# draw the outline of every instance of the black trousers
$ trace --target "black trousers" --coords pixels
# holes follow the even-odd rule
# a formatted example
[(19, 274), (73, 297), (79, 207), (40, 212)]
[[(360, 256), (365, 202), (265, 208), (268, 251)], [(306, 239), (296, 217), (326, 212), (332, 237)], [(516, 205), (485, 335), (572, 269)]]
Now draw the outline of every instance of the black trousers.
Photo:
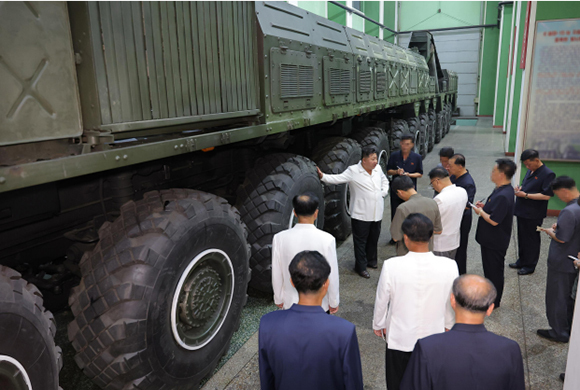
[(518, 249), (518, 259), (517, 264), (521, 267), (534, 271), (539, 259), (541, 242), (541, 233), (536, 231), (536, 226), (542, 226), (543, 218), (535, 219), (530, 219), (519, 217), (517, 217)]
[(504, 284), (505, 253), (506, 255), (507, 248), (503, 250), (499, 250), (481, 245), (481, 250), (483, 269), (485, 277), (493, 283), (497, 291), (497, 296), (495, 302), (495, 307), (499, 307), (503, 292)]
[(556, 337), (568, 339), (570, 336), (574, 306), (574, 301), (571, 297), (572, 287), (577, 274), (573, 273), (559, 272), (553, 270), (548, 266), (546, 289), (546, 313), (549, 324), (554, 332)]
[(460, 275), (465, 274), (466, 272), (467, 250), (469, 235), (471, 229), (472, 221), (472, 212), (473, 211), (469, 210), (469, 214), (465, 213), (462, 218), (460, 228), (460, 245), (457, 250), (455, 260), (457, 263)]
[(403, 203), (403, 201), (396, 193), (396, 191), (389, 191), (390, 195), (391, 218), (391, 222), (393, 220), (396, 210), (399, 205)]
[(402, 379), (413, 352), (406, 352), (389, 349), (387, 344), (385, 359), (386, 382), (388, 390), (399, 390)]
[(381, 230), (381, 221), (371, 222), (352, 219), (351, 222), (355, 256), (355, 271), (359, 273), (366, 270), (367, 265), (373, 266), (377, 265), (377, 249), (378, 241)]

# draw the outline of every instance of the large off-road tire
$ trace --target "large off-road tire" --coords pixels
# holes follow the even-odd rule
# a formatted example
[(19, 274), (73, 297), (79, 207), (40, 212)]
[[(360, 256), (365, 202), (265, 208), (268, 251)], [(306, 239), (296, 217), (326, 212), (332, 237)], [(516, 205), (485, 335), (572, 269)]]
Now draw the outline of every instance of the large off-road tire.
[(59, 372), (62, 367), (62, 356), (61, 349), (55, 345), (54, 338), (56, 331), (56, 326), (54, 318), (50, 312), (44, 309), (42, 295), (35, 286), (26, 282), (19, 273), (12, 269), (4, 266), (0, 266), (0, 389), (55, 390), (59, 389)]
[(395, 150), (400, 150), (400, 141), (403, 135), (409, 133), (409, 126), (407, 122), (403, 119), (397, 119), (392, 121), (391, 127), (388, 129), (388, 133), (390, 141), (390, 152), (397, 151)]
[[(361, 148), (357, 141), (348, 138), (336, 137), (330, 137), (319, 142), (312, 154), (312, 159), (324, 173), (333, 174), (340, 174), (350, 166), (358, 163), (361, 158)], [(348, 184), (332, 185), (325, 184), (324, 189), (325, 196), (324, 201), (325, 205), (324, 230), (330, 233), (338, 240), (345, 240), (351, 233), (351, 220), (349, 210), (349, 191)]]
[(356, 131), (352, 134), (352, 138), (356, 140), (361, 146), (361, 148), (368, 146), (374, 147), (377, 152), (378, 163), (386, 176), (387, 174), (387, 166), (390, 155), (390, 143), (387, 135), (381, 128), (375, 127), (367, 127)]
[(213, 370), (222, 356), (228, 349), (231, 338), (239, 325), (241, 311), (247, 297), (249, 248), (246, 241), (247, 231), (237, 211), (222, 198), (203, 192), (183, 189), (146, 192), (142, 200), (128, 202), (121, 207), (120, 216), (112, 223), (106, 222), (99, 230), (99, 242), (93, 251), (84, 255), (80, 265), (83, 277), (79, 286), (73, 289), (69, 300), (75, 319), (68, 325), (68, 335), (76, 351), (75, 362), (100, 387), (108, 389), (196, 389), (200, 381)]
[(429, 150), (429, 140), (430, 136), (431, 128), (429, 121), (429, 117), (427, 113), (424, 113), (419, 116), (421, 127), (422, 143), (420, 148), (421, 152), (422, 159), (425, 159)]
[(437, 118), (436, 112), (432, 109), (430, 109), (428, 114), (429, 122), (429, 137), (428, 152), (431, 152), (433, 150), (435, 143), (435, 135), (438, 129)]
[[(237, 206), (243, 219), (249, 230), (248, 241), (251, 246), (251, 252), (250, 265), (252, 269), (251, 287), (264, 292), (272, 292), (271, 278), (271, 248), (273, 236), (280, 231), (290, 228), (296, 222), (293, 213), (292, 201), (294, 196), (309, 192), (314, 193), (320, 200), (324, 199), (324, 191), (318, 176), (315, 164), (305, 157), (291, 154), (273, 154), (257, 160), (254, 168), (247, 172), (244, 182), (238, 190)], [(324, 201), (319, 204), (319, 214), (316, 226), (322, 230), (324, 223)]]
[(410, 134), (414, 136), (414, 147), (413, 151), (416, 153), (421, 154), (422, 136), (421, 120), (417, 117), (413, 117), (407, 119)]
[(443, 110), (442, 110), (437, 113), (437, 130), (435, 134), (435, 142), (436, 144), (440, 143), (444, 136), (445, 131), (446, 121), (445, 111)]

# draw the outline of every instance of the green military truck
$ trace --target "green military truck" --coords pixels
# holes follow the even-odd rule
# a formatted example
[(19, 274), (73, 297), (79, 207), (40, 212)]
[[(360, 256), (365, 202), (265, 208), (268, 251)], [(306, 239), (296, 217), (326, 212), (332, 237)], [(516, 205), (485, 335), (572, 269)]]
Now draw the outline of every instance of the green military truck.
[(389, 155), (405, 132), (415, 135), (417, 151), (425, 156), (448, 131), (457, 96), (457, 75), (440, 67), (431, 33), (415, 33), (407, 50), (282, 2), (5, 2), (0, 5), (0, 297), (0, 384), (15, 389), (57, 389), (62, 354), (54, 342), (55, 324), (49, 309), (70, 305), (75, 319), (67, 326), (77, 365), (103, 389), (193, 389), (216, 365), (237, 328), (248, 288), (271, 291), (270, 259), (272, 235), (293, 225), (291, 198), (309, 190), (325, 199), (317, 225), (344, 240), (350, 233), (347, 186), (321, 186), (314, 167), (336, 174), (360, 159), (361, 145), (375, 145), (384, 170)]

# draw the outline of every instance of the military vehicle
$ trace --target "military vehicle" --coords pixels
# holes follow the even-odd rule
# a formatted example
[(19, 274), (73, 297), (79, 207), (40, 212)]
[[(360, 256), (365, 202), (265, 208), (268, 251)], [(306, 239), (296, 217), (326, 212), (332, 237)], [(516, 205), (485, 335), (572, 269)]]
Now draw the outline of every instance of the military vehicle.
[(317, 224), (342, 240), (350, 234), (347, 186), (321, 186), (314, 164), (326, 172), (338, 173), (360, 160), (361, 146), (375, 145), (383, 168), (403, 133), (411, 132), (423, 157), (447, 133), (457, 97), (457, 75), (440, 67), (431, 33), (414, 33), (408, 50), (281, 2), (5, 2), (0, 5), (0, 285), (0, 382), (17, 389), (57, 389), (62, 356), (54, 341), (55, 322), (48, 310), (69, 304), (75, 319), (67, 326), (77, 365), (103, 389), (193, 389), (215, 367), (237, 329), (248, 288), (271, 291), (270, 259), (272, 235), (293, 225), (291, 198), (307, 190), (325, 199)]

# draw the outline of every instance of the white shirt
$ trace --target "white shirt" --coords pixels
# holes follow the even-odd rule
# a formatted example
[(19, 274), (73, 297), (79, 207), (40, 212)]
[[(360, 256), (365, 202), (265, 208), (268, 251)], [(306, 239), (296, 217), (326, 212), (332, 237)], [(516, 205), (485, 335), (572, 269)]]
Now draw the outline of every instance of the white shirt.
[(394, 257), (384, 262), (378, 285), (374, 310), (373, 329), (377, 330), (386, 329), (387, 344), (390, 349), (406, 352), (412, 351), (418, 339), (434, 334), (444, 332), (445, 328), (451, 329), (455, 321), (450, 302), (450, 295), (454, 279), (459, 276), (456, 262), (446, 257), (435, 256), (432, 252), (421, 253), (410, 252), (404, 256)]
[(433, 251), (440, 252), (451, 251), (459, 247), (460, 243), (460, 228), (463, 215), (468, 199), (467, 193), (465, 189), (453, 184), (444, 188), (434, 199), (438, 206), (441, 215), (442, 233), (434, 236), (434, 242)]
[(363, 168), (361, 162), (356, 165), (349, 166), (343, 173), (334, 175), (324, 174), (321, 180), (327, 184), (338, 184), (349, 183), (350, 197), (350, 203), (349, 207), (351, 218), (363, 221), (373, 222), (382, 220), (384, 207), (384, 197), (388, 194), (389, 186), (388, 180), (378, 164), (372, 171), (371, 175)]
[(291, 229), (282, 231), (274, 235), (272, 245), (272, 283), (274, 294), (274, 301), (276, 305), (283, 304), (284, 309), (290, 308), (294, 303), (298, 303), (299, 297), (297, 290), (292, 286), (290, 277), (289, 266), (296, 254), (305, 250), (317, 251), (325, 257), (331, 267), (329, 289), (322, 302), (322, 307), (325, 311), (329, 311), (329, 306), (335, 308), (339, 306), (339, 274), (337, 260), (335, 238), (328, 233), (318, 229), (312, 224), (297, 224)]

